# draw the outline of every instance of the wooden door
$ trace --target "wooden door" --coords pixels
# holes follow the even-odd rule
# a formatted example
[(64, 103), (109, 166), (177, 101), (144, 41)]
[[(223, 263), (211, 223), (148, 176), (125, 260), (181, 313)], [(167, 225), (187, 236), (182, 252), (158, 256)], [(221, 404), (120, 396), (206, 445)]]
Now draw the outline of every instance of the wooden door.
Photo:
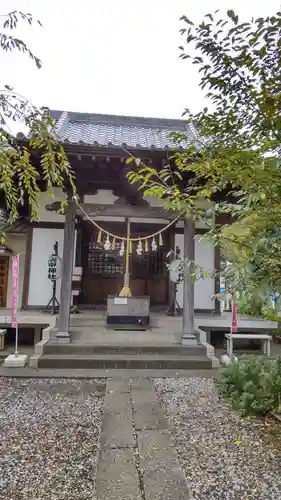
[[(150, 295), (150, 302), (152, 306), (162, 306), (168, 304), (168, 276), (166, 263), (168, 250), (164, 247), (160, 247), (155, 251), (150, 250), (150, 251), (139, 256), (134, 253), (132, 256), (131, 265), (131, 281), (133, 294), (140, 295)], [(137, 289), (140, 293), (135, 293)]]
[[(115, 241), (115, 249), (105, 250), (103, 243), (97, 242), (98, 236), (96, 229), (91, 225), (85, 224), (83, 239), (83, 270), (82, 287), (83, 295), (81, 303), (90, 305), (97, 305), (106, 304), (107, 295), (118, 295), (121, 290), (123, 285), (125, 266), (125, 260), (124, 256), (120, 256), (120, 241)], [(166, 265), (169, 248), (167, 235), (165, 235), (163, 246), (159, 247), (156, 252), (151, 250), (151, 245), (148, 251), (139, 256), (136, 251), (137, 243), (133, 244), (132, 254), (129, 261), (130, 275), (130, 285), (133, 296), (137, 296), (150, 295), (151, 305), (159, 306), (168, 305), (168, 274)], [(159, 226), (153, 227), (149, 224), (131, 224), (131, 231), (132, 237), (136, 238), (140, 236), (145, 236), (153, 231), (157, 231)], [(109, 224), (103, 223), (101, 227), (117, 235), (126, 235), (126, 227), (125, 223), (121, 223)]]
[(8, 276), (9, 274), (9, 257), (7, 256), (0, 256), (0, 307), (6, 307), (7, 297)]
[[(83, 248), (83, 266), (82, 289), (83, 296), (82, 303), (86, 305), (102, 305), (106, 304), (108, 295), (118, 295), (121, 290), (123, 284), (124, 268), (124, 257), (119, 255), (120, 249), (120, 242), (116, 242), (115, 249), (105, 250), (103, 243), (99, 243), (97, 240), (98, 233), (91, 227), (85, 225), (85, 238)], [(123, 235), (124, 227), (119, 233)]]

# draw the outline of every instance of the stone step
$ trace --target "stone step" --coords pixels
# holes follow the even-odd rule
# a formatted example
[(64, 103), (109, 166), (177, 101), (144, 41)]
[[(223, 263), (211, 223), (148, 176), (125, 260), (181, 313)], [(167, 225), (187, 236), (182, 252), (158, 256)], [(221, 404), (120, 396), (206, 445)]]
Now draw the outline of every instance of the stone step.
[(174, 369), (178, 370), (182, 369), (186, 370), (191, 369), (212, 369), (212, 362), (206, 355), (186, 356), (174, 356), (161, 354), (131, 355), (117, 354), (107, 355), (103, 354), (87, 355), (69, 354), (65, 355), (55, 354), (44, 354), (38, 361), (38, 368), (83, 369), (163, 369), (167, 370)]
[(80, 355), (100, 354), (111, 355), (119, 354), (126, 355), (136, 355), (157, 354), (175, 356), (196, 356), (200, 355), (204, 356), (206, 354), (206, 350), (204, 346), (192, 347), (188, 347), (178, 344), (148, 344), (144, 345), (132, 344), (131, 345), (113, 344), (60, 344), (50, 342), (44, 345), (44, 354), (48, 354), (71, 355), (75, 354)]
[(0, 351), (0, 364), (3, 363), (3, 362), (8, 355), (10, 353), (5, 352), (1, 351), (3, 352)]

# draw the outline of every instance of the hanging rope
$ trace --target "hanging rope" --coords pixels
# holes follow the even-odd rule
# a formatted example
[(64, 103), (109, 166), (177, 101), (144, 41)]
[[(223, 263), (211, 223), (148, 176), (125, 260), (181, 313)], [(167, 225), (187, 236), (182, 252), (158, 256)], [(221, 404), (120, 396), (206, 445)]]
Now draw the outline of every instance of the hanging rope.
[[(100, 232), (105, 234), (115, 240), (127, 241), (127, 237), (126, 236), (122, 236), (116, 235), (104, 229), (86, 213), (79, 203), (76, 200), (76, 203), (78, 207), (83, 214)], [(163, 228), (156, 232), (149, 235), (142, 237), (130, 238), (128, 239), (132, 242), (136, 242), (149, 240), (154, 238), (162, 233), (178, 221), (183, 214), (185, 212), (182, 212), (174, 219)]]

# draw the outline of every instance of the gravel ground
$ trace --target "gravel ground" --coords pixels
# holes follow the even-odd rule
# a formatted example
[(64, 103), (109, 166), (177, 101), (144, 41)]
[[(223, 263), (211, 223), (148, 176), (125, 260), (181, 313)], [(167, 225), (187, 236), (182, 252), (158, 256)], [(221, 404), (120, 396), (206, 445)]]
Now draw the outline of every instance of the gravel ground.
[(264, 424), (257, 421), (242, 419), (230, 409), (230, 407), (219, 400), (212, 380), (200, 378), (180, 379), (157, 379), (153, 382), (170, 422), (171, 429), (181, 465), (185, 473), (190, 487), (196, 500), (281, 500), (281, 452), (274, 448), (272, 443), (264, 438)]
[(42, 379), (33, 380), (5, 379), (1, 378), (0, 383), (0, 500), (93, 500), (93, 496), (97, 451), (105, 385), (105, 381), (97, 380), (86, 381), (55, 379), (46, 380)]

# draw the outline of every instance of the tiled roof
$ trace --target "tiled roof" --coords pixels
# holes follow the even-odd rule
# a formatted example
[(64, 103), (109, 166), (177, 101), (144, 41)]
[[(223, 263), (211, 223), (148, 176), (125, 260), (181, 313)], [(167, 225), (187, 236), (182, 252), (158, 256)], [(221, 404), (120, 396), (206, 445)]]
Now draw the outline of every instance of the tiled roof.
[[(184, 120), (149, 118), (96, 114), (60, 111), (56, 110), (50, 110), (50, 114), (56, 122), (57, 132), (61, 140), (65, 143), (98, 147), (121, 147), (130, 149), (161, 150), (168, 150), (175, 146), (169, 136), (173, 132), (178, 132), (186, 134), (190, 138), (194, 138), (194, 134)], [(182, 143), (182, 147), (187, 147), (187, 144)]]

